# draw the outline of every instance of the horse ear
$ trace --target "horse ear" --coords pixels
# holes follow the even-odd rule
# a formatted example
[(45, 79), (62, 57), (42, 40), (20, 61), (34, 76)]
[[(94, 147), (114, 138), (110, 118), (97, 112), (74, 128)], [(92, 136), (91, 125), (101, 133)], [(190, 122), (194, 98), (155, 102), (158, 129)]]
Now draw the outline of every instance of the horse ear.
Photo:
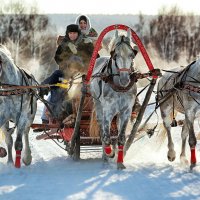
[(127, 36), (129, 39), (131, 43), (132, 40), (132, 36), (131, 38), (132, 34), (131, 36), (131, 30), (130, 27), (127, 31)]
[(115, 33), (115, 38), (118, 38), (118, 30), (116, 30)]

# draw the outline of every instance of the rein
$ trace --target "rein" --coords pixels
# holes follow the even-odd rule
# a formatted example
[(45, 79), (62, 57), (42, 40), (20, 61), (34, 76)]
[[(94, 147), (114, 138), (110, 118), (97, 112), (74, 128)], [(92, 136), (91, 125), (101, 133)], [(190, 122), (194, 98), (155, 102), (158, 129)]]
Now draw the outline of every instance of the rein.
[(198, 93), (200, 93), (200, 87), (189, 84), (184, 84), (183, 82), (183, 84), (177, 87), (174, 88), (181, 89), (193, 92)]
[(28, 89), (14, 89), (12, 90), (0, 90), (0, 96), (6, 96), (19, 95), (30, 94), (31, 92), (31, 90), (30, 89), (26, 90)]

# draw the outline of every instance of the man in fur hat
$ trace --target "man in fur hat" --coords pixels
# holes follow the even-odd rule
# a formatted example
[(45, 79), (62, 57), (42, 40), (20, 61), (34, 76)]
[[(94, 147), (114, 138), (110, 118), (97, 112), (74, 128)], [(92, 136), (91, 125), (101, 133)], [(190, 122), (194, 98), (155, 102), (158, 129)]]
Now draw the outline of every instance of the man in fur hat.
[[(73, 76), (75, 72), (74, 71), (82, 72), (86, 72), (89, 64), (89, 62), (93, 52), (94, 47), (93, 49), (92, 41), (88, 38), (84, 38), (77, 24), (72, 24), (68, 26), (67, 25), (66, 33), (64, 38), (61, 43), (58, 47), (55, 56), (55, 60), (56, 62), (59, 66), (61, 71), (65, 72), (64, 73), (65, 78), (69, 78)], [(71, 68), (70, 65), (74, 65)]]

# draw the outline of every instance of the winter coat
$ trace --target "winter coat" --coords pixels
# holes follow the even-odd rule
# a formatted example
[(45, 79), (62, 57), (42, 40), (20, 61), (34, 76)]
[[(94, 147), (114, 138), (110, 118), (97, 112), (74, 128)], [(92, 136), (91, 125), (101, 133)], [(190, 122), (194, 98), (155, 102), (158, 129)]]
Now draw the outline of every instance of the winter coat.
[(58, 64), (60, 69), (64, 74), (64, 78), (68, 79), (70, 78), (78, 72), (82, 73), (86, 73), (89, 65), (89, 62), (91, 58), (93, 51), (94, 48), (92, 42), (89, 38), (85, 38), (81, 33), (75, 42), (69, 40), (68, 36), (65, 36), (60, 45), (59, 45), (55, 54), (55, 60), (57, 64)]
[[(93, 39), (93, 41), (97, 39), (98, 35), (98, 34), (95, 29), (91, 27), (91, 25), (90, 20), (88, 16), (84, 15), (86, 17), (87, 21), (87, 25), (86, 30), (81, 30), (82, 34), (87, 37), (89, 37), (92, 41)], [(82, 15), (80, 15), (76, 18), (75, 23), (75, 24), (79, 25), (79, 20)]]
[[(86, 73), (92, 53), (94, 48), (91, 40), (87, 38), (84, 38), (82, 34), (81, 33), (75, 42), (70, 41), (70, 40), (66, 35), (64, 38), (60, 45), (59, 45), (55, 54), (55, 60), (59, 66), (60, 68), (61, 69), (55, 71), (47, 78), (41, 83), (43, 84), (53, 84), (58, 83), (60, 82), (60, 78), (68, 79), (79, 72), (80, 73)], [(51, 87), (50, 107), (58, 117), (61, 112), (61, 106), (63, 102), (67, 99), (67, 95), (66, 90), (58, 87)]]

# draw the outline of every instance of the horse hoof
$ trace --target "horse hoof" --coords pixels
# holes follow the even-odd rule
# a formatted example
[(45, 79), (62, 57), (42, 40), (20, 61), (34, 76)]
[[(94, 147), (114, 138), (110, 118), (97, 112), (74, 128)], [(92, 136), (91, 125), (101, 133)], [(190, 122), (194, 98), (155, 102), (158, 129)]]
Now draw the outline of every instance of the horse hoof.
[(169, 157), (168, 155), (168, 159), (171, 163), (172, 162), (175, 160), (175, 157)]
[(172, 162), (175, 160), (176, 156), (176, 155), (175, 151), (171, 150), (172, 151), (168, 151), (168, 155), (167, 156), (169, 161)]
[(191, 163), (190, 168), (190, 170), (191, 172), (196, 165), (196, 163)]
[(0, 158), (6, 157), (7, 156), (7, 152), (5, 148), (1, 147), (0, 148)]
[(117, 169), (120, 170), (126, 169), (126, 168), (123, 163), (117, 163)]
[(30, 158), (23, 159), (25, 158), (22, 159), (24, 164), (27, 166), (31, 164), (32, 160), (32, 156), (28, 157)]

